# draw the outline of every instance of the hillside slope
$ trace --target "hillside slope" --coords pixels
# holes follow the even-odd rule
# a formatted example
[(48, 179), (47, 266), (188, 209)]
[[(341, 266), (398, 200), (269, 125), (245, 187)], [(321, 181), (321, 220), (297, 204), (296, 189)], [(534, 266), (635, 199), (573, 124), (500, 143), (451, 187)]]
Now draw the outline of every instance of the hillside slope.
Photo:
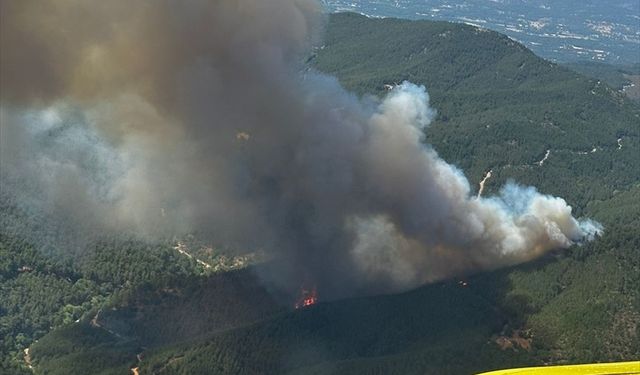
[[(563, 197), (571, 204), (580, 208), (590, 200), (609, 198), (614, 190), (630, 186), (640, 177), (639, 150), (640, 144), (640, 107), (625, 99), (623, 95), (605, 84), (585, 77), (539, 58), (524, 47), (503, 35), (471, 26), (441, 22), (413, 21), (390, 19), (370, 19), (356, 14), (342, 13), (331, 16), (323, 48), (319, 48), (313, 61), (318, 69), (336, 76), (347, 88), (359, 93), (383, 94), (387, 84), (395, 84), (406, 80), (426, 86), (438, 116), (427, 132), (427, 139), (446, 160), (462, 168), (471, 181), (479, 182), (487, 171), (492, 170), (492, 177), (487, 183), (487, 191), (494, 191), (509, 178), (515, 178), (518, 182), (536, 186), (543, 192)], [(548, 150), (550, 154), (543, 164), (539, 165)]]

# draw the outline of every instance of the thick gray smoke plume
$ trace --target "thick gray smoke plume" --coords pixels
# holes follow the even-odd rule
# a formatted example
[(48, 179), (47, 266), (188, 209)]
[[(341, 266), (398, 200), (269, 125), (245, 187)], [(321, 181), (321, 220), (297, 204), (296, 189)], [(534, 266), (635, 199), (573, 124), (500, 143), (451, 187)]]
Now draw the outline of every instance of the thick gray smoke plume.
[(472, 197), (469, 184), (459, 169), (444, 162), (424, 141), (424, 130), (434, 117), (425, 88), (404, 82), (380, 101), (360, 99), (344, 91), (332, 77), (306, 72), (301, 64), (324, 21), (319, 6), (312, 0), (126, 1), (87, 2), (82, 0), (0, 1), (2, 154), (3, 187), (23, 200), (64, 220), (94, 230), (116, 231), (133, 228), (144, 237), (195, 232), (246, 252), (260, 248), (282, 261), (283, 267), (266, 277), (280, 285), (297, 288), (301, 280), (316, 282), (323, 293), (338, 296), (350, 293), (399, 290), (471, 270), (486, 269), (523, 262), (554, 249), (592, 238), (599, 230), (597, 224), (572, 218), (571, 209), (562, 199), (539, 194), (533, 189), (508, 184), (496, 198)]

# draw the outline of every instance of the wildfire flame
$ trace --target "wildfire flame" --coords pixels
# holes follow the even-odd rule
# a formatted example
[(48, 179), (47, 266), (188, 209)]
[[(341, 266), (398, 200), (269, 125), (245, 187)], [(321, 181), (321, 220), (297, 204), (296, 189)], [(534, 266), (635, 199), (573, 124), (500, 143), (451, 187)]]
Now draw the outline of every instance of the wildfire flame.
[(301, 288), (300, 296), (295, 304), (295, 308), (298, 309), (313, 305), (313, 304), (317, 303), (317, 291), (315, 285), (312, 289), (308, 290), (304, 288)]

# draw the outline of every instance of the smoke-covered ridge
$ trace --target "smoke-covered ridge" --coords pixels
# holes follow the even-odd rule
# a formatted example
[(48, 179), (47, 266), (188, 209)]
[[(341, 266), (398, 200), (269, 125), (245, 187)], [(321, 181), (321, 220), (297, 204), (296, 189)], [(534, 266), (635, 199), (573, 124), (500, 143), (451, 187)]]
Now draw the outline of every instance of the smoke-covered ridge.
[(1, 2), (1, 154), (3, 187), (19, 202), (95, 232), (115, 232), (134, 229), (140, 236), (152, 238), (196, 232), (241, 251), (262, 249), (281, 261), (282, 269), (264, 276), (271, 282), (287, 288), (305, 279), (317, 283), (323, 295), (338, 296), (360, 293), (397, 291), (472, 270), (490, 269), (526, 261), (549, 251), (591, 239), (602, 230), (596, 222), (574, 219), (565, 201), (510, 182), (497, 197), (475, 198), (462, 171), (444, 161), (425, 141), (425, 132), (434, 115), (425, 87), (403, 82), (382, 99), (358, 98), (342, 89), (334, 78), (306, 70), (301, 64), (322, 27), (321, 8), (312, 0), (159, 2), (147, 3), (117, 0), (98, 5), (79, 1), (37, 1)]

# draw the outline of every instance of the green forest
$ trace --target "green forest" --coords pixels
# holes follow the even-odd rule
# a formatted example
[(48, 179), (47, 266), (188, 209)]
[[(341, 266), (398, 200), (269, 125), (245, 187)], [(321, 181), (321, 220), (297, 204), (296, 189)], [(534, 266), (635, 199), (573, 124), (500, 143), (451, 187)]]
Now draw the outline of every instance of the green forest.
[(515, 366), (632, 360), (640, 358), (640, 107), (608, 83), (541, 59), (505, 35), (463, 24), (369, 18), (352, 13), (330, 15), (323, 40), (308, 59), (308, 68), (335, 76), (343, 86), (361, 96), (383, 96), (389, 87), (407, 80), (426, 87), (438, 116), (426, 131), (426, 140), (448, 162), (461, 168), (475, 189), (488, 171), (493, 171), (482, 195), (495, 194), (507, 180), (535, 186), (543, 193), (564, 197), (579, 217), (591, 217), (604, 225), (604, 234), (593, 242), (552, 253), (526, 264), (427, 285), (404, 293), (324, 302), (296, 311), (289, 301), (262, 286), (256, 275), (271, 264), (254, 257), (235, 267), (221, 254), (206, 259), (217, 267), (209, 268), (175, 250), (175, 242), (151, 243), (125, 236), (87, 241), (78, 256), (62, 256), (66, 250), (53, 248), (55, 232), (0, 192), (0, 374), (130, 374), (135, 367), (140, 374), (465, 374)]

